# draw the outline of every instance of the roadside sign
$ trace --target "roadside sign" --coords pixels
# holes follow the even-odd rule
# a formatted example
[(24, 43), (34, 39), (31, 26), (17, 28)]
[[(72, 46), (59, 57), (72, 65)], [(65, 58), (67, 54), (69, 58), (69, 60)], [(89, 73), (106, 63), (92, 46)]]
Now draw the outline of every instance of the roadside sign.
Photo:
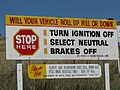
[(50, 60), (100, 60), (118, 60), (118, 51), (117, 36), (116, 21), (114, 20), (107, 20), (91, 19), (71, 18), (64, 18), (46, 17), (26, 16), (6, 16), (6, 59), (13, 60), (34, 60), (32, 59), (41, 60), (45, 59)]
[(30, 29), (20, 29), (14, 36), (14, 49), (16, 49), (16, 51), (22, 55), (33, 55), (39, 48), (39, 37)]
[(101, 66), (98, 64), (31, 64), (29, 65), (28, 66), (28, 74), (29, 78), (34, 79), (43, 79), (58, 78), (97, 78), (101, 77)]

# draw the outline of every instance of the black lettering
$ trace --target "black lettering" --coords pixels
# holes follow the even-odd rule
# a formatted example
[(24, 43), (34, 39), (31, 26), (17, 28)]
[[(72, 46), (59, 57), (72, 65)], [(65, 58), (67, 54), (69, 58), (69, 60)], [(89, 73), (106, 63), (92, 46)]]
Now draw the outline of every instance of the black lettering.
[(51, 36), (69, 36), (69, 30), (49, 30)]
[(59, 46), (57, 45), (64, 46), (74, 46), (75, 44), (75, 40), (73, 39), (50, 39), (50, 45), (55, 46)]
[(76, 54), (80, 54), (80, 49), (78, 48), (76, 48)]
[(100, 37), (100, 31), (89, 31), (81, 30), (83, 31), (76, 30), (72, 30), (72, 36), (76, 36), (87, 37)]
[(114, 34), (114, 32), (108, 31), (109, 32), (105, 31), (103, 33), (104, 38), (105, 37), (111, 37), (112, 38)]
[(79, 38), (79, 46), (108, 46), (108, 44), (107, 40), (80, 40)]
[(90, 49), (85, 48), (83, 52), (85, 53), (83, 54), (96, 54), (97, 53), (97, 49), (88, 48)]
[(80, 49), (78, 48), (50, 48), (50, 54), (80, 54)]
[(55, 43), (54, 44), (54, 39), (50, 39), (50, 45), (54, 45)]
[(50, 53), (52, 54), (56, 53), (54, 51), (54, 48), (50, 48)]

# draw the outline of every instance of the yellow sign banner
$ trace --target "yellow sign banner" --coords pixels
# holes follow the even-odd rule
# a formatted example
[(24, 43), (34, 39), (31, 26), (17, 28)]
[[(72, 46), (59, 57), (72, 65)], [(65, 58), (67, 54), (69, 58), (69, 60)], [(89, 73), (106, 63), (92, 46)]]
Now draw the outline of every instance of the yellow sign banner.
[(6, 25), (15, 26), (36, 26), (51, 27), (63, 27), (78, 28), (95, 28), (110, 29), (115, 29), (116, 27), (116, 20), (112, 20), (100, 19), (92, 19), (76, 18), (63, 18), (51, 17), (47, 17), (31, 16), (18, 16), (10, 15), (6, 15), (5, 17), (6, 21)]
[(46, 65), (44, 64), (31, 64), (29, 65), (28, 66), (28, 74), (29, 78), (34, 79), (42, 79), (46, 78)]
[[(61, 78), (97, 78), (101, 77), (101, 66), (98, 64), (31, 64), (29, 65), (28, 66), (28, 74), (29, 78), (34, 79), (46, 79)], [(94, 68), (91, 68), (92, 67)]]

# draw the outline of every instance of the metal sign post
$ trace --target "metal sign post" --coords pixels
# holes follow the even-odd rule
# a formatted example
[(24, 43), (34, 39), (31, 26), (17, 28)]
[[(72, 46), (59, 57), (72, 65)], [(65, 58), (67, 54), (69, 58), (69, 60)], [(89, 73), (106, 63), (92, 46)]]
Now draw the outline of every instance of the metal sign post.
[(120, 60), (119, 62), (120, 59), (118, 57), (118, 71), (120, 74)]
[[(117, 26), (117, 34), (118, 46), (118, 51), (119, 51), (120, 47), (119, 48), (120, 44), (120, 26)], [(119, 59), (120, 61), (119, 56), (120, 56), (119, 52), (118, 53), (118, 73), (120, 73), (120, 62)]]
[(104, 71), (105, 78), (105, 82), (104, 80), (105, 84), (105, 90), (110, 90), (110, 85), (109, 72), (109, 63), (104, 63), (104, 69), (105, 73)]
[(23, 82), (22, 69), (22, 63), (17, 61), (17, 90), (23, 90)]

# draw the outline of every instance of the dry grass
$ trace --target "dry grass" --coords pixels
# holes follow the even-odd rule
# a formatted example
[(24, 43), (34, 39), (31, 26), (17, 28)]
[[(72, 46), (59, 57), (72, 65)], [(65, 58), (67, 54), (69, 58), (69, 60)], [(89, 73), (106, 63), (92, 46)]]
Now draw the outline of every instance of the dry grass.
[[(24, 90), (104, 90), (104, 82), (103, 61), (47, 61), (43, 60), (45, 61), (22, 61), (23, 65), (23, 76)], [(76, 64), (85, 63), (96, 63), (101, 65), (102, 67), (102, 76), (99, 78), (93, 79), (95, 78), (85, 79), (86, 78), (82, 79), (49, 79), (33, 80), (28, 78), (27, 71), (27, 65), (30, 63), (44, 63), (44, 62), (48, 64), (55, 64), (53, 63), (59, 64), (63, 64), (67, 63), (71, 64), (76, 63)], [(16, 84), (16, 61), (7, 61), (5, 58), (5, 38), (0, 38), (0, 90), (15, 90), (17, 89)], [(110, 66), (110, 80), (111, 90), (120, 90), (120, 74), (118, 74), (118, 70), (117, 61), (106, 61), (104, 62), (109, 62)]]

